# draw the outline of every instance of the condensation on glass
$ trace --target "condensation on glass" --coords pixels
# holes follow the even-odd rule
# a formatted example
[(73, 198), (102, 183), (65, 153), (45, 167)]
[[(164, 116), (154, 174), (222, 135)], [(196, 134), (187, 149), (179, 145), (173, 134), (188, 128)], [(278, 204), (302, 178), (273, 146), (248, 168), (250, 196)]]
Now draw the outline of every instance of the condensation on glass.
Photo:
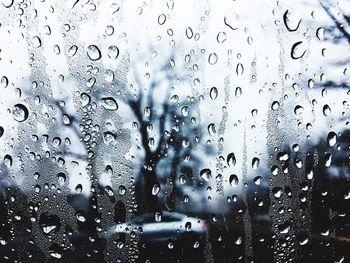
[(350, 78), (350, 6), (347, 1), (313, 0), (280, 1), (210, 0), (203, 1), (107, 0), (0, 0), (0, 262), (349, 262), (350, 139), (349, 124)]

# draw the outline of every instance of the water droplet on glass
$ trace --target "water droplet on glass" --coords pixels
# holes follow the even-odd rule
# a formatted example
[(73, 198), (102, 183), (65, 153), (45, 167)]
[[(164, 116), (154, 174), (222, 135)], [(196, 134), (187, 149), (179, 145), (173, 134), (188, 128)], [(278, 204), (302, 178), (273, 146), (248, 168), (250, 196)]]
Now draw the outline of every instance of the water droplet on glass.
[(218, 94), (218, 89), (216, 87), (212, 87), (210, 91), (210, 97), (213, 101), (214, 100), (217, 98)]
[(193, 36), (193, 31), (191, 27), (187, 27), (186, 30), (186, 35), (188, 39), (191, 39)]
[(101, 52), (97, 46), (95, 45), (89, 45), (87, 48), (87, 54), (90, 60), (95, 61), (100, 59), (101, 57)]
[(112, 83), (114, 80), (115, 76), (113, 71), (109, 69), (108, 68), (105, 72), (104, 76), (106, 81), (110, 83)]
[(80, 101), (83, 107), (87, 105), (91, 102), (91, 97), (86, 93), (82, 93), (80, 96)]
[(41, 44), (41, 40), (38, 36), (34, 36), (33, 38), (32, 36), (32, 42), (33, 46), (37, 48), (40, 47), (41, 47), (42, 43)]
[(239, 76), (243, 74), (244, 70), (243, 64), (239, 63), (238, 63), (236, 68), (236, 72), (237, 76)]
[(107, 36), (111, 36), (114, 32), (114, 27), (110, 25), (108, 25), (105, 30), (105, 32)]
[(316, 30), (316, 35), (318, 39), (322, 41), (324, 38), (325, 31), (323, 27), (321, 27)]
[(2, 76), (0, 82), (1, 89), (2, 88), (6, 88), (8, 85), (8, 78), (6, 76)]
[(208, 58), (208, 60), (209, 64), (213, 65), (217, 63), (218, 59), (218, 57), (216, 53), (214, 52), (215, 53), (211, 53)]
[(25, 121), (28, 117), (29, 116), (29, 112), (27, 108), (27, 107), (22, 104), (17, 104), (13, 107), (12, 112), (13, 116), (16, 121), (21, 122)]
[(329, 144), (330, 147), (331, 145), (331, 147), (335, 145), (337, 140), (337, 136), (335, 132), (329, 132), (328, 137), (327, 135), (327, 140)]
[(209, 181), (212, 177), (211, 170), (209, 169), (202, 169), (200, 172), (200, 177), (206, 181)]
[(189, 107), (188, 106), (184, 106), (183, 108), (182, 106), (181, 112), (184, 117), (187, 117), (189, 114)]
[(287, 9), (283, 16), (283, 20), (286, 27), (288, 31), (293, 32), (297, 30), (298, 30), (299, 27), (301, 22), (301, 19), (296, 23), (295, 19), (291, 18), (290, 15), (290, 11), (288, 10)]
[(14, 1), (15, 0), (3, 0), (1, 1), (4, 7), (9, 8), (13, 5)]
[(227, 38), (227, 34), (224, 32), (219, 32), (217, 36), (217, 42), (221, 44), (221, 43), (225, 42)]
[(295, 105), (294, 112), (296, 115), (299, 115), (303, 112), (304, 108), (302, 106), (298, 105), (296, 107)]
[(152, 195), (157, 195), (159, 193), (160, 189), (160, 188), (159, 184), (155, 184), (154, 186), (153, 184), (152, 191)]
[(323, 107), (323, 112), (324, 116), (329, 116), (331, 113), (331, 108), (327, 105), (329, 104), (325, 104)]
[(278, 101), (274, 101), (271, 106), (271, 109), (275, 111), (279, 109), (280, 105)]
[(119, 54), (119, 48), (117, 47), (118, 46), (112, 45), (108, 47), (108, 57), (113, 60), (116, 60), (118, 58)]
[(239, 181), (237, 175), (235, 174), (231, 174), (229, 178), (229, 182), (231, 186), (233, 186), (238, 185)]
[(236, 159), (234, 153), (232, 152), (233, 153), (229, 153), (227, 157), (227, 162), (228, 166), (235, 166), (236, 162)]
[(119, 195), (123, 196), (124, 195), (126, 194), (126, 189), (122, 184), (120, 187), (119, 185), (118, 191)]
[(118, 110), (118, 106), (119, 107), (117, 102), (116, 101), (113, 97), (105, 97), (100, 100), (102, 107), (107, 110), (114, 111)]
[(213, 136), (216, 132), (215, 124), (213, 123), (212, 123), (208, 125), (208, 128), (207, 128), (210, 135)]
[(159, 15), (158, 19), (158, 23), (159, 25), (163, 25), (166, 21), (166, 15), (164, 14), (160, 14), (162, 15)]
[(298, 41), (292, 45), (291, 52), (291, 57), (294, 59), (299, 59), (303, 57), (306, 52), (306, 48), (303, 42), (302, 41)]
[(252, 164), (252, 168), (254, 169), (258, 169), (260, 163), (260, 159), (255, 157), (254, 159), (253, 157)]
[(69, 57), (73, 57), (77, 52), (78, 48), (76, 45), (72, 45), (68, 50), (68, 55)]

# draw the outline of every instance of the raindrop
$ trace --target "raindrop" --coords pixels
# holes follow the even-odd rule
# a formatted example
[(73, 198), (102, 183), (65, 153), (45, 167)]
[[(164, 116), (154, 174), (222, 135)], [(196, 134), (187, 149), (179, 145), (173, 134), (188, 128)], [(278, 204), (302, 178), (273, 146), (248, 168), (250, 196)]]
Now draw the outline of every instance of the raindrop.
[(324, 116), (329, 116), (331, 113), (331, 108), (327, 105), (329, 104), (325, 104), (323, 107), (323, 112)]
[(110, 25), (108, 25), (105, 30), (105, 32), (107, 36), (111, 36), (114, 32), (114, 27)]
[(335, 145), (337, 140), (337, 136), (335, 132), (329, 132), (328, 137), (327, 135), (327, 140), (329, 144), (330, 147), (331, 145), (331, 147)]
[(62, 172), (61, 172), (57, 174), (58, 183), (61, 185), (65, 183), (66, 181), (66, 174), (65, 174)]
[(260, 163), (260, 159), (255, 157), (254, 159), (253, 157), (252, 164), (252, 168), (254, 169), (258, 169)]
[(235, 166), (236, 162), (235, 154), (232, 152), (233, 153), (229, 153), (227, 157), (227, 162), (228, 166)]
[(316, 35), (318, 39), (322, 41), (324, 38), (325, 31), (323, 27), (321, 27), (316, 30)]
[(87, 54), (90, 60), (95, 61), (100, 59), (101, 57), (101, 52), (97, 46), (95, 45), (89, 45), (87, 48)]
[(237, 76), (239, 76), (243, 74), (244, 70), (243, 64), (239, 63), (238, 63), (236, 68), (236, 72)]
[(224, 24), (229, 27), (229, 28), (233, 30), (237, 30), (239, 28), (236, 28), (231, 25), (233, 23), (230, 21), (229, 20), (225, 15), (224, 20)]
[(107, 110), (114, 111), (118, 110), (118, 106), (119, 107), (116, 101), (113, 97), (105, 97), (100, 100), (102, 107)]
[(80, 96), (80, 101), (83, 107), (88, 105), (91, 101), (91, 97), (86, 93), (82, 93)]
[(166, 15), (164, 14), (160, 14), (162, 15), (159, 15), (158, 19), (158, 23), (159, 25), (163, 25), (166, 21)]
[(77, 220), (81, 222), (85, 222), (86, 220), (86, 218), (83, 212), (77, 212), (76, 215)]
[(210, 91), (210, 97), (213, 101), (214, 100), (217, 98), (218, 94), (218, 89), (216, 87), (212, 87)]
[(214, 52), (215, 53), (211, 53), (208, 58), (208, 60), (209, 64), (213, 65), (217, 63), (218, 59), (218, 57), (216, 53)]
[(187, 117), (189, 114), (189, 107), (188, 106), (184, 106), (183, 108), (182, 106), (181, 112), (184, 117)]
[(297, 42), (292, 45), (291, 52), (291, 57), (294, 59), (299, 59), (303, 57), (306, 52), (306, 48), (302, 46), (304, 46), (304, 45), (302, 41), (299, 41)]
[(79, 184), (75, 187), (75, 191), (78, 193), (81, 193), (82, 191), (82, 186), (83, 185)]
[(294, 108), (294, 113), (297, 115), (299, 115), (303, 112), (304, 108), (302, 106), (298, 105)]
[(152, 195), (157, 195), (159, 193), (160, 189), (160, 188), (159, 184), (154, 184), (152, 188)]
[(117, 47), (118, 46), (112, 45), (108, 47), (108, 57), (113, 60), (116, 60), (118, 58), (119, 54), (119, 48)]
[(13, 161), (12, 156), (11, 156), (7, 154), (4, 156), (4, 162), (5, 164), (9, 169), (12, 165)]
[(76, 45), (72, 45), (68, 50), (68, 55), (69, 57), (73, 57), (77, 52), (78, 48)]
[(297, 24), (293, 26), (292, 23), (292, 22), (289, 18), (289, 10), (286, 10), (286, 11), (283, 16), (283, 20), (286, 27), (288, 31), (293, 32), (297, 30), (298, 30), (299, 27), (301, 22), (301, 19), (299, 20)]
[(231, 186), (233, 186), (238, 185), (239, 181), (237, 175), (235, 174), (231, 174), (229, 178), (229, 182)]
[(12, 112), (13, 116), (16, 121), (21, 122), (25, 121), (28, 117), (29, 116), (29, 112), (27, 108), (27, 107), (22, 104), (16, 104), (13, 108)]
[(112, 188), (111, 187), (107, 185), (106, 187), (105, 185), (105, 191), (107, 192), (108, 196), (113, 197), (114, 196), (114, 192)]
[(37, 48), (40, 47), (41, 47), (42, 43), (40, 38), (38, 36), (34, 36), (33, 38), (32, 36), (32, 42), (33, 46)]
[(217, 36), (217, 42), (221, 44), (222, 43), (226, 41), (227, 39), (227, 34), (224, 32), (219, 32)]
[(113, 71), (109, 69), (108, 68), (105, 72), (104, 76), (106, 81), (110, 83), (112, 83), (114, 80), (115, 76)]
[(208, 181), (212, 178), (211, 170), (209, 169), (202, 169), (200, 172), (200, 176), (203, 180)]
[(271, 109), (275, 111), (279, 109), (280, 105), (278, 101), (274, 101), (271, 106)]
[(8, 78), (6, 76), (2, 76), (0, 82), (1, 89), (2, 88), (6, 88), (8, 85)]
[(213, 123), (212, 123), (208, 125), (208, 128), (207, 128), (210, 135), (213, 136), (216, 132), (215, 124)]
[(2, 3), (4, 7), (9, 8), (13, 5), (14, 1), (15, 0), (2, 0)]
[(330, 167), (332, 162), (332, 154), (329, 153), (325, 155), (325, 165), (326, 167)]
[(193, 31), (191, 27), (187, 27), (186, 30), (186, 35), (188, 39), (191, 39), (193, 36)]
[(120, 187), (119, 185), (118, 191), (119, 195), (123, 196), (124, 195), (126, 194), (126, 190), (125, 186), (121, 185)]

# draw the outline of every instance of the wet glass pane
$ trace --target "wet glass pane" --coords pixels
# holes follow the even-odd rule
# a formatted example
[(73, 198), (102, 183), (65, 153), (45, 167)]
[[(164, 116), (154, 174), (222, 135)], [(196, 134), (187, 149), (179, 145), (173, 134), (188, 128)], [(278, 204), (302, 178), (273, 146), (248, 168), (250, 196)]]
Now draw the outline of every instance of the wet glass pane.
[(285, 1), (205, 0), (158, 1), (152, 0), (0, 0), (0, 262), (291, 262), (350, 262), (350, 232), (349, 204), (350, 196), (350, 78), (350, 5), (348, 1), (306, 0)]

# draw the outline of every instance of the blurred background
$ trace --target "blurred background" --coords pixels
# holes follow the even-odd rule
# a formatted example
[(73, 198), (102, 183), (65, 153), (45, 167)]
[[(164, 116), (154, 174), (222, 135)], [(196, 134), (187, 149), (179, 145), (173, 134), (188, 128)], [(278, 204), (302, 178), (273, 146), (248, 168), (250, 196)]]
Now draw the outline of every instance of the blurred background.
[(251, 0), (194, 1), (56, 0), (0, 0), (0, 161), (0, 262), (314, 262), (349, 262), (350, 137), (349, 122), (350, 4), (346, 1), (263, 1)]

